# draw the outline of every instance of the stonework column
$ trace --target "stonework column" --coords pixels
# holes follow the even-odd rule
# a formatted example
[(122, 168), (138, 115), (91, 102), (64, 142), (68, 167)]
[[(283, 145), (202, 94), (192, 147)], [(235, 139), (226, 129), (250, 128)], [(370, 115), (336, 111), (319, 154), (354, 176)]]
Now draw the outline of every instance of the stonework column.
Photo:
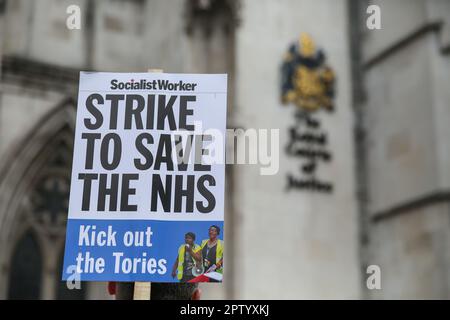
[[(270, 1), (243, 1), (241, 12), (242, 25), (237, 34), (236, 46), (237, 94), (236, 125), (248, 129), (278, 129), (280, 133), (280, 171), (274, 176), (261, 176), (258, 165), (236, 165), (235, 218), (236, 251), (235, 256), (235, 298), (254, 299), (356, 298), (360, 297), (360, 276), (358, 252), (358, 221), (355, 191), (353, 130), (353, 117), (351, 97), (351, 68), (349, 56), (347, 1)], [(329, 139), (327, 147), (332, 155), (332, 161), (317, 168), (317, 176), (332, 183), (334, 190), (330, 193), (291, 189), (287, 191), (287, 174), (298, 171), (301, 164), (298, 159), (287, 155), (284, 149), (289, 141), (288, 130), (295, 122), (295, 106), (283, 106), (280, 101), (280, 68), (290, 44), (297, 41), (302, 32), (309, 33), (318, 47), (322, 48), (327, 57), (327, 62), (334, 71), (337, 80), (334, 112), (317, 111), (314, 115), (320, 122)]]

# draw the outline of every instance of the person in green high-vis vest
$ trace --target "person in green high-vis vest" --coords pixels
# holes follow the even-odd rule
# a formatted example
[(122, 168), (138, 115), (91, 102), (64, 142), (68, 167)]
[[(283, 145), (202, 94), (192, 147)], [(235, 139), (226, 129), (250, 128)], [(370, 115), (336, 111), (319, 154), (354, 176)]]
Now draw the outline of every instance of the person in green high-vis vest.
[(220, 227), (216, 226), (217, 225), (212, 225), (209, 229), (208, 236), (209, 234), (209, 239), (206, 239), (201, 242), (201, 249), (203, 261), (203, 265), (206, 272), (215, 265), (215, 271), (222, 272), (223, 258), (224, 242), (217, 237), (220, 235)]
[(199, 264), (201, 263), (201, 247), (194, 243), (196, 238), (195, 233), (189, 232), (185, 234), (185, 243), (180, 246), (178, 250), (178, 255), (173, 267), (172, 272), (172, 278), (178, 277), (176, 278), (181, 282), (187, 282), (195, 277), (192, 273), (192, 269), (195, 267), (196, 263)]

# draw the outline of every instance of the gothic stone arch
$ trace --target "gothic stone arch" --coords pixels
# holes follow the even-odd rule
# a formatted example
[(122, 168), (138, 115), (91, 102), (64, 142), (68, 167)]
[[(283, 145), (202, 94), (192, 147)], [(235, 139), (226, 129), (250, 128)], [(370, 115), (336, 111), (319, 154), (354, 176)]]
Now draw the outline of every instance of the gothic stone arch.
[(63, 196), (51, 194), (52, 188), (56, 191), (61, 191), (68, 196), (70, 176), (70, 167), (72, 162), (73, 136), (76, 114), (75, 103), (72, 97), (64, 100), (43, 117), (37, 124), (0, 164), (0, 299), (6, 298), (9, 286), (9, 277), (13, 252), (15, 245), (26, 232), (33, 232), (42, 254), (43, 269), (40, 298), (47, 299), (55, 298), (56, 279), (55, 274), (61, 274), (58, 266), (59, 255), (64, 245), (65, 226), (67, 214), (64, 210), (64, 202), (69, 200)]

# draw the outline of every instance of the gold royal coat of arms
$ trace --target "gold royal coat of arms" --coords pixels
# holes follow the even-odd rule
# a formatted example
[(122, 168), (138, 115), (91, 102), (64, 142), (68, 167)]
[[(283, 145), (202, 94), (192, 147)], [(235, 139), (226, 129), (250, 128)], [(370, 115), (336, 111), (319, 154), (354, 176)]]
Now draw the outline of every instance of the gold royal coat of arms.
[(288, 104), (293, 103), (302, 111), (307, 111), (312, 112), (323, 108), (328, 111), (332, 111), (334, 107), (333, 103), (335, 82), (335, 76), (333, 71), (325, 62), (326, 58), (322, 50), (317, 49), (311, 37), (307, 33), (302, 33), (299, 38), (298, 42), (291, 45), (285, 57), (282, 65), (281, 88), (281, 100), (283, 104)]

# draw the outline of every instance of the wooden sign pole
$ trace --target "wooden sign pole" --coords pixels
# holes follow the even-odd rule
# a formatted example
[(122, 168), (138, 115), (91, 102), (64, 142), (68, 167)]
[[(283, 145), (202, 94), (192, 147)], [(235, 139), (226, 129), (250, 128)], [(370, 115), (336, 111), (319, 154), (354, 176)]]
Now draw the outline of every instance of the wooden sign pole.
[(135, 282), (134, 285), (134, 291), (133, 300), (150, 300), (151, 294), (151, 282)]
[[(133, 300), (150, 300), (151, 296), (151, 282), (135, 282), (134, 285), (134, 291)], [(147, 73), (148, 72), (157, 73), (161, 73), (164, 71), (161, 69), (148, 69)]]

